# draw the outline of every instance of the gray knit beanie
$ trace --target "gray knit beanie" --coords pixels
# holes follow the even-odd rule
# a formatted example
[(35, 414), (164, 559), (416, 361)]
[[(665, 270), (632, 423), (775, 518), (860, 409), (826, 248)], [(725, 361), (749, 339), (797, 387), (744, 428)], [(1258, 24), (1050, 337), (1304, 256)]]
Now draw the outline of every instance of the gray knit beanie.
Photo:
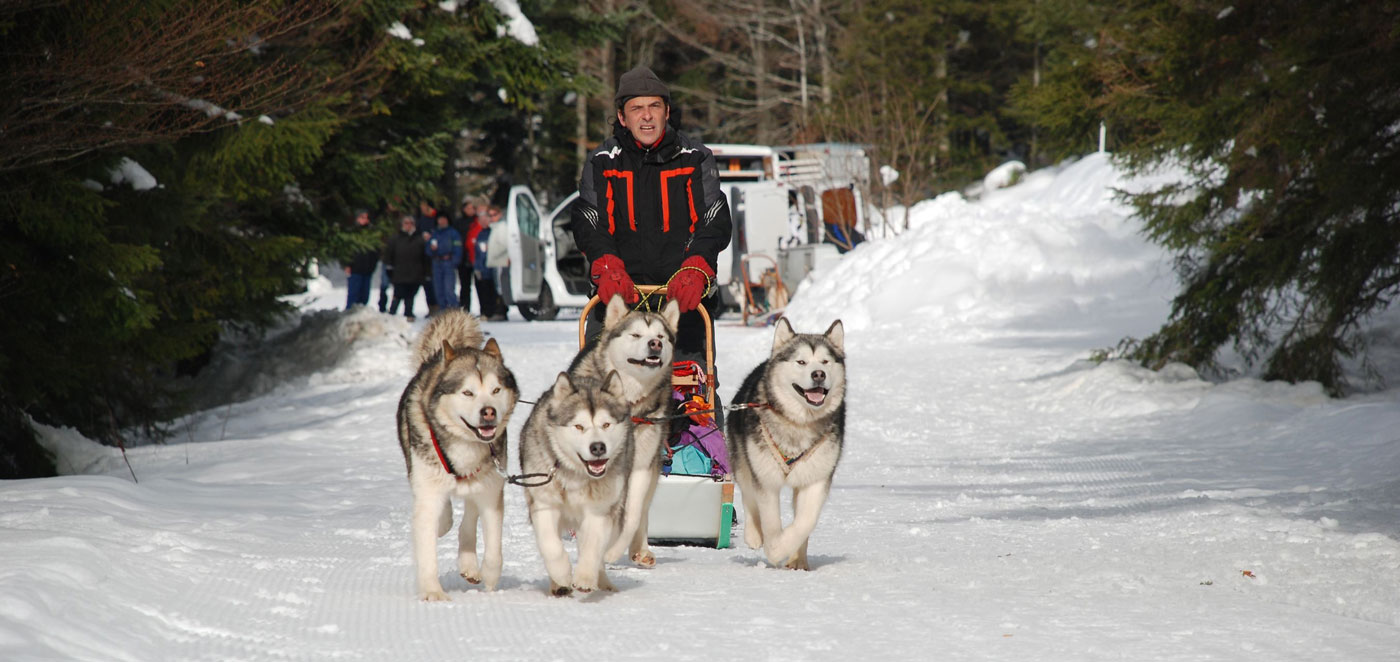
[(640, 65), (620, 76), (615, 97), (615, 104), (619, 110), (628, 99), (639, 96), (661, 96), (669, 107), (671, 103), (671, 97), (669, 89), (648, 67)]

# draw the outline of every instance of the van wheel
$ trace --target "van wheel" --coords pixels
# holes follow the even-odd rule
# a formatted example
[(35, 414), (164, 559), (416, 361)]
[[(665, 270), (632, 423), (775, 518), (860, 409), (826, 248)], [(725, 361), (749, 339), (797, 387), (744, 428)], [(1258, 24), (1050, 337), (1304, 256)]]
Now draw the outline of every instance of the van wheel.
[(522, 316), (529, 321), (539, 320), (546, 321), (554, 320), (558, 313), (558, 308), (553, 299), (552, 293), (547, 283), (541, 283), (541, 291), (537, 303), (531, 304), (519, 303), (517, 307)]

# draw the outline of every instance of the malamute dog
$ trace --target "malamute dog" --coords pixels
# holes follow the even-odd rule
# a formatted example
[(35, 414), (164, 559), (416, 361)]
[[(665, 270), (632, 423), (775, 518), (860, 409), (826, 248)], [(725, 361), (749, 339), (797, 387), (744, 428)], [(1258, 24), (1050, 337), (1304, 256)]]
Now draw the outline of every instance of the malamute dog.
[[(771, 356), (746, 377), (735, 397), (735, 403), (758, 403), (756, 407), (732, 412), (727, 423), (727, 446), (735, 480), (741, 490), (746, 519), (744, 539), (752, 549), (762, 547), (769, 563), (807, 571), (807, 544), (829, 492), (832, 478), (842, 451), (845, 412), (844, 401), (846, 382), (842, 324), (838, 319), (822, 334), (796, 334), (785, 317), (777, 322)], [(780, 513), (780, 489), (786, 486), (792, 487), (794, 516), (791, 525), (783, 528)]]
[[(614, 296), (607, 306), (602, 336), (596, 341), (590, 340), (576, 357), (568, 372), (572, 377), (599, 380), (613, 370), (619, 374), (632, 417), (659, 418), (668, 415), (671, 401), (672, 359), (680, 307), (673, 301), (668, 301), (659, 314), (629, 309), (620, 296)], [(664, 423), (638, 425), (634, 433), (634, 458), (620, 533), (603, 558), (609, 562), (616, 561), (627, 550), (632, 560), (643, 567), (653, 567), (656, 560), (647, 543), (647, 513), (659, 479), (661, 467), (660, 445), (669, 427)]]
[[(415, 357), (418, 370), (402, 394), (397, 413), (398, 436), (405, 458), (413, 499), (411, 527), (418, 595), (426, 601), (448, 600), (438, 577), (436, 538), (445, 535), (452, 525), (451, 495), (462, 498), (464, 505), (459, 534), (458, 571), (469, 582), (495, 590), (502, 570), (503, 494), (508, 422), (519, 395), (514, 376), (506, 367), (494, 338), (482, 345), (483, 335), (475, 318), (457, 308), (436, 315), (417, 341)], [(476, 546), (477, 518), (481, 520), (485, 551), (479, 567)]]
[[(610, 372), (602, 381), (560, 373), (554, 385), (540, 397), (525, 424), (518, 452), (523, 473), (546, 476), (544, 480), (526, 485), (525, 494), (529, 515), (550, 581), (549, 593), (561, 597), (573, 591), (616, 590), (603, 570), (603, 553), (616, 534), (632, 462), (631, 434), (634, 427), (619, 373)], [(568, 529), (576, 530), (578, 553), (576, 569), (571, 566), (560, 536)]]

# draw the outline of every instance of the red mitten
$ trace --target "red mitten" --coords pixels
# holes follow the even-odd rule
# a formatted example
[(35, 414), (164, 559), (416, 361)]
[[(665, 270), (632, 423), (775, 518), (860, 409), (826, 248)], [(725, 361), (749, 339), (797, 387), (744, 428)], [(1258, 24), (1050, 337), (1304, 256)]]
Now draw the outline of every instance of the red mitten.
[(621, 295), (626, 303), (636, 303), (639, 299), (639, 295), (631, 278), (626, 271), (625, 266), (621, 259), (613, 255), (605, 255), (592, 262), (591, 268), (591, 277), (597, 288), (597, 296), (604, 305), (615, 295)]
[(707, 264), (703, 258), (697, 255), (689, 257), (682, 263), (682, 267), (670, 280), (667, 289), (668, 297), (677, 302), (680, 312), (687, 312), (697, 308), (715, 274), (713, 269)]

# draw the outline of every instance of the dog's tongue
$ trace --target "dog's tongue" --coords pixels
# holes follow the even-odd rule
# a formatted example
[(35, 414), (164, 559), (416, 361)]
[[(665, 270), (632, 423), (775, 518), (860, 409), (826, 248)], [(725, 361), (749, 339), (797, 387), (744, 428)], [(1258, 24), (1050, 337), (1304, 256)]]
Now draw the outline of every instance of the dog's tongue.
[(806, 390), (803, 393), (808, 402), (815, 405), (819, 405), (823, 403), (826, 396), (825, 390), (818, 388)]

